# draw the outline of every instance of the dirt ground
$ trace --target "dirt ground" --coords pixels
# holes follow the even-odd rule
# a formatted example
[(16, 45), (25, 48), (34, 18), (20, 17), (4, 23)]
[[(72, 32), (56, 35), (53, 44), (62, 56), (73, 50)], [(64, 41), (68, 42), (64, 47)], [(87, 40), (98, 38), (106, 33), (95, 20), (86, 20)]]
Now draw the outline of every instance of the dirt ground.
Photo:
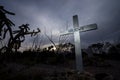
[[(28, 75), (29, 77), (31, 76), (40, 74), (42, 76), (47, 76), (52, 74), (56, 72), (56, 74), (59, 73), (67, 71), (75, 71), (75, 65), (74, 61), (72, 61), (68, 64), (52, 65), (43, 64), (39, 64), (31, 65), (31, 66), (14, 63), (4, 63), (7, 65), (4, 65), (4, 67), (0, 69), (0, 80), (8, 80), (13, 78), (17, 76), (17, 77), (22, 74), (23, 75)], [(101, 67), (89, 66), (85, 66), (84, 69), (85, 72), (88, 72), (94, 75), (98, 73), (108, 73), (113, 76), (116, 80), (120, 80), (120, 61), (109, 60), (105, 61), (111, 64), (111, 66), (109, 67)], [(31, 78), (30, 80), (32, 80)]]

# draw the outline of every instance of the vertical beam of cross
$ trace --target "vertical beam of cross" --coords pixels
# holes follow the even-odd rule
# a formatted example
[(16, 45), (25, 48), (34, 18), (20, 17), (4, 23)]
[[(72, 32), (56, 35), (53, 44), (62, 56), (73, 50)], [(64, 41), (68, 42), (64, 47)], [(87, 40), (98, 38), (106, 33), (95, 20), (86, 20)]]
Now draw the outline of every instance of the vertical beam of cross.
[(76, 14), (74, 17), (73, 15), (73, 24), (75, 31), (74, 32), (74, 37), (75, 47), (75, 51), (76, 65), (76, 70), (82, 72), (83, 70), (83, 65), (82, 58), (81, 47), (80, 38), (80, 34), (79, 30), (75, 30), (78, 29), (79, 28), (79, 24), (78, 17)]

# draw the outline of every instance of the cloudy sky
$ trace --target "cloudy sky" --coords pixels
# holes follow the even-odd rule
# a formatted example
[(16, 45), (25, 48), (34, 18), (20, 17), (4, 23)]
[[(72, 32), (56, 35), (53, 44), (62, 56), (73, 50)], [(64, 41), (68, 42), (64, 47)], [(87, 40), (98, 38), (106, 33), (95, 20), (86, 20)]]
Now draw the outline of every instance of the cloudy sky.
[[(72, 16), (77, 14), (79, 17), (79, 25), (81, 26), (90, 24), (95, 23), (97, 23), (98, 27), (98, 29), (93, 31), (89, 31), (87, 32), (81, 33), (82, 46), (86, 45), (90, 43), (108, 40), (112, 41), (116, 39), (120, 38), (119, 33), (120, 35), (120, 0), (0, 0), (0, 5), (3, 5), (5, 8), (6, 9), (15, 13), (16, 15), (14, 16), (10, 16), (11, 20), (16, 24), (16, 27), (22, 24), (24, 24), (29, 23), (31, 28), (32, 29), (36, 29), (38, 26), (42, 31), (40, 35), (44, 38), (44, 41), (42, 43), (46, 44), (49, 43), (49, 40), (42, 34), (46, 32), (50, 37), (51, 33), (53, 36), (53, 41), (58, 42), (59, 32), (65, 31), (67, 28), (71, 28), (73, 27), (72, 20)], [(73, 36), (69, 36), (68, 38), (70, 38), (69, 41), (73, 41)], [(29, 39), (29, 43), (34, 41), (31, 39)]]

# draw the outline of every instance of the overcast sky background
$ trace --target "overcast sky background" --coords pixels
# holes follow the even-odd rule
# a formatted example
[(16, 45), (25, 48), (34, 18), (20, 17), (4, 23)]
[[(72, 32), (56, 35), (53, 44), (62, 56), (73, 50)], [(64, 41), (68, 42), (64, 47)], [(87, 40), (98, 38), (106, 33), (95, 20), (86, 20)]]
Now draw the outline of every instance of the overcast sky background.
[[(50, 35), (51, 35), (51, 31), (53, 36), (53, 41), (57, 42), (58, 40), (59, 33), (60, 31), (64, 31), (66, 30), (66, 26), (68, 26), (68, 28), (72, 28), (73, 27), (72, 20), (72, 16), (77, 14), (79, 17), (79, 25), (81, 26), (90, 24), (95, 23), (97, 23), (98, 27), (98, 29), (93, 31), (89, 31), (87, 32), (81, 33), (81, 37), (82, 45), (83, 46), (87, 45), (91, 43), (101, 42), (102, 41), (109, 40), (111, 41), (116, 40), (120, 38), (119, 33), (120, 35), (120, 0), (0, 0), (0, 5), (2, 5), (8, 10), (15, 13), (17, 15), (13, 16), (9, 16), (12, 21), (16, 24), (16, 27), (22, 24), (26, 24), (26, 23), (30, 24), (31, 29), (36, 29), (38, 26), (42, 31), (40, 35), (44, 37), (44, 41), (41, 43), (45, 45), (51, 42), (44, 36), (43, 35), (43, 34), (46, 29), (47, 34)], [(29, 44), (33, 42), (33, 39), (28, 39), (30, 40), (25, 40), (28, 42), (25, 44)], [(69, 41), (73, 41), (73, 36), (69, 36)]]

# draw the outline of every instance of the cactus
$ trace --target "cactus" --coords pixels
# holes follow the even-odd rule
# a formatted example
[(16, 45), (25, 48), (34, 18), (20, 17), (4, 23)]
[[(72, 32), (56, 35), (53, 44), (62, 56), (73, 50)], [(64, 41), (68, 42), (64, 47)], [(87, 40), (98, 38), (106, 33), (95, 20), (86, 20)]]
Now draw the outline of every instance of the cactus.
[[(12, 30), (11, 26), (15, 26), (15, 24), (9, 19), (8, 19), (6, 15), (8, 14), (11, 15), (15, 15), (15, 14), (6, 10), (5, 10), (3, 6), (0, 6), (0, 36), (2, 36), (4, 37), (0, 39), (4, 39), (6, 36), (6, 34), (9, 30), (9, 34), (12, 39), (13, 39)], [(3, 36), (2, 34), (3, 32)]]
[[(0, 6), (0, 40), (2, 40), (6, 38), (6, 35), (8, 31), (10, 36), (10, 37), (7, 45), (7, 49), (6, 49), (9, 53), (10, 51), (11, 53), (12, 49), (15, 49), (16, 52), (18, 48), (19, 49), (21, 45), (22, 41), (23, 43), (25, 39), (25, 35), (29, 35), (30, 34), (32, 36), (34, 36), (41, 31), (39, 30), (41, 29), (37, 28), (37, 31), (32, 30), (34, 31), (28, 31), (31, 29), (27, 26), (29, 26), (29, 24), (24, 24), (20, 26), (19, 25), (19, 30), (17, 30), (13, 31), (11, 27), (16, 25), (11, 21), (11, 20), (7, 18), (7, 14), (11, 15), (15, 15), (15, 14), (6, 10), (5, 10), (3, 6)], [(4, 47), (6, 47), (6, 46), (3, 46), (0, 50), (1, 53), (2, 49), (5, 49)]]
[(41, 29), (37, 28), (37, 31), (32, 30), (34, 31), (28, 31), (31, 29), (27, 26), (29, 26), (29, 24), (21, 24), (23, 25), (19, 26), (19, 30), (17, 30), (13, 31), (14, 36), (15, 35), (12, 40), (12, 38), (9, 39), (8, 48), (11, 48), (8, 50), (12, 50), (12, 48), (16, 50), (14, 51), (17, 52), (17, 48), (18, 50), (21, 46), (21, 43), (24, 42), (25, 38), (25, 35), (30, 35), (34, 36), (41, 31), (39, 30)]

